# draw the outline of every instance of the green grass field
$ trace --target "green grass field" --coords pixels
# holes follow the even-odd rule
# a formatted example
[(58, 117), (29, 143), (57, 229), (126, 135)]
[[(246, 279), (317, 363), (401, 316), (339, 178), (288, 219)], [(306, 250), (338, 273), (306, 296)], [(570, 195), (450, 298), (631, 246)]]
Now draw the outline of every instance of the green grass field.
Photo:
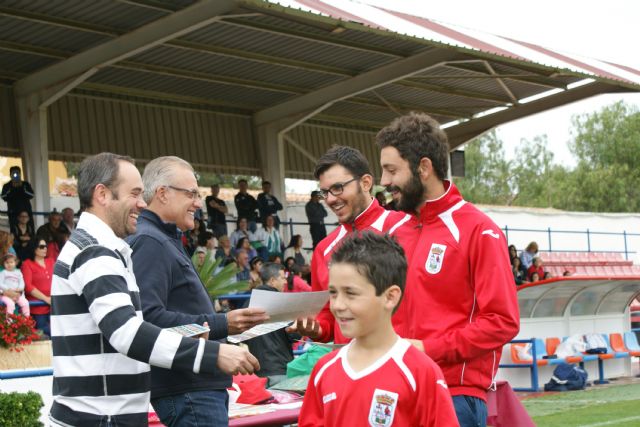
[(625, 385), (602, 387), (592, 386), (583, 391), (576, 391), (545, 395), (540, 397), (528, 399), (521, 401), (538, 427), (594, 427), (605, 426), (636, 427), (640, 426), (640, 384), (629, 384)]

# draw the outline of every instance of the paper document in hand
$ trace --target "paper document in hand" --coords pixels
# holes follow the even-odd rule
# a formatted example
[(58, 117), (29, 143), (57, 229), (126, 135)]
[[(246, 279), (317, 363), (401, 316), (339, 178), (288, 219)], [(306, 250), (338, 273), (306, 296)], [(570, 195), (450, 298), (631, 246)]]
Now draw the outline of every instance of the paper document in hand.
[(328, 301), (329, 295), (329, 291), (313, 292), (300, 292), (292, 293), (274, 292), (256, 289), (252, 291), (249, 306), (251, 308), (263, 308), (270, 317), (270, 322), (292, 321), (302, 317), (314, 317)]
[(256, 326), (248, 330), (241, 334), (229, 336), (228, 341), (232, 343), (238, 343), (258, 336), (263, 335), (288, 326), (293, 321), (299, 318), (306, 317), (314, 317), (328, 301), (329, 295), (328, 291), (314, 292), (288, 293), (275, 292), (256, 289), (252, 291), (249, 308), (263, 308), (270, 317), (270, 322)]

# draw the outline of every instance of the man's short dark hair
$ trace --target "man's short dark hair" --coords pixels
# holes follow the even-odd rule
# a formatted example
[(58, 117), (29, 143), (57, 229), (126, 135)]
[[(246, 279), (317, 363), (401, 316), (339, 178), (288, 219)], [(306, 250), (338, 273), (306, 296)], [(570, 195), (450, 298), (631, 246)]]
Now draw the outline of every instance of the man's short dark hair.
[[(107, 152), (104, 152), (84, 159), (81, 164), (78, 173), (77, 186), (81, 209), (84, 210), (92, 207), (92, 199), (95, 188), (98, 184), (102, 184), (113, 191), (118, 184), (117, 180), (119, 173), (119, 162), (124, 161), (134, 164), (134, 160), (130, 157)], [(115, 191), (113, 196), (118, 197)]]
[(262, 183), (263, 187), (265, 185), (271, 185), (271, 182), (269, 181), (263, 181)]
[(382, 235), (369, 231), (365, 231), (361, 233), (355, 233), (344, 240), (332, 257), (332, 263), (343, 263), (353, 265), (358, 271), (363, 276), (375, 287), (376, 295), (380, 295), (387, 289), (393, 285), (398, 285), (404, 293), (406, 279), (407, 265), (404, 251), (395, 239), (387, 235)]
[(355, 177), (361, 177), (366, 174), (372, 175), (368, 160), (361, 152), (354, 148), (345, 146), (334, 145), (324, 154), (317, 161), (314, 172), (314, 175), (317, 180), (327, 170), (335, 165), (339, 165), (345, 168)]
[(21, 172), (21, 168), (18, 166), (12, 166), (9, 171), (11, 176), (11, 174), (15, 171), (20, 172)]
[(274, 278), (278, 278), (280, 274), (279, 272), (285, 268), (280, 264), (271, 262), (267, 262), (262, 265), (260, 272), (261, 278), (264, 284), (268, 283), (270, 279)]
[(426, 157), (430, 159), (437, 177), (441, 180), (447, 179), (449, 149), (448, 140), (446, 134), (440, 127), (439, 123), (428, 115), (423, 113), (412, 112), (404, 116), (396, 118), (387, 126), (378, 132), (376, 136), (376, 143), (380, 150), (390, 146), (397, 149), (403, 159), (408, 161), (415, 175), (421, 159)]
[(238, 182), (238, 184), (243, 183), (248, 184), (247, 180), (245, 179), (239, 179)]

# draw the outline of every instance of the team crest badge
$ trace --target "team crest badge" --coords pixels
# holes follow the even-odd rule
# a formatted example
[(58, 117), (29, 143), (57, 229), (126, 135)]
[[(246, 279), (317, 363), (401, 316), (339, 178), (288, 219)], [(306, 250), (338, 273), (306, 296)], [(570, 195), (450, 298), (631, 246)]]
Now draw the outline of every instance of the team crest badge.
[(425, 266), (427, 272), (431, 274), (436, 274), (440, 272), (447, 247), (444, 245), (433, 243), (430, 250)]
[(375, 427), (386, 427), (392, 425), (396, 407), (398, 402), (398, 395), (399, 394), (383, 390), (375, 389), (370, 409), (369, 418), (368, 418), (370, 426)]

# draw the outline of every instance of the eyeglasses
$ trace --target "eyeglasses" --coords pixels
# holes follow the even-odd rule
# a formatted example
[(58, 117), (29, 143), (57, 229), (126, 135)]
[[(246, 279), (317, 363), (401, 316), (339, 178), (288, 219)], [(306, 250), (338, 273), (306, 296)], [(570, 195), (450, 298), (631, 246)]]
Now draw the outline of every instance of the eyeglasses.
[(41, 244), (36, 247), (39, 249), (46, 249), (47, 247), (47, 245), (43, 244)]
[(201, 198), (199, 191), (194, 189), (188, 189), (167, 185), (166, 187), (170, 188), (174, 190), (182, 192), (186, 194), (193, 200), (200, 200)]
[(329, 189), (321, 189), (319, 190), (321, 194), (322, 198), (326, 199), (329, 193), (333, 195), (334, 196), (338, 196), (342, 194), (344, 190), (344, 187), (348, 184), (359, 179), (359, 177), (354, 177), (352, 179), (342, 183), (336, 183), (330, 186)]

